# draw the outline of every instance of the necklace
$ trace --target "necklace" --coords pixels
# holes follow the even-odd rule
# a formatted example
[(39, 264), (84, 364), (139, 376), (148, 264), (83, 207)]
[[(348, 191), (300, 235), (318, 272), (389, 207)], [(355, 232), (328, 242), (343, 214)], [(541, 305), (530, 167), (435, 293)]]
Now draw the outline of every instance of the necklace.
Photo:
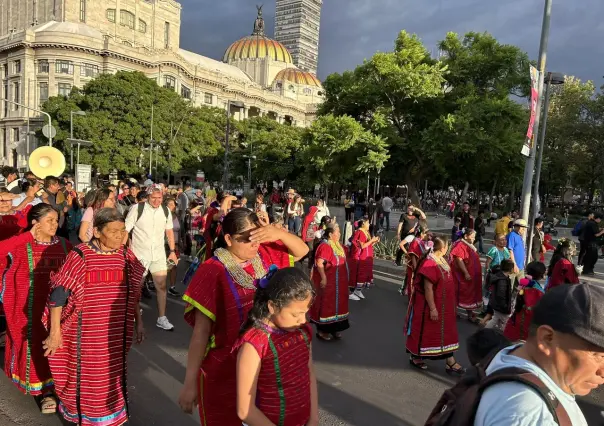
[(370, 236), (369, 232), (364, 229), (360, 229), (364, 234), (368, 242), (370, 240)]
[(334, 252), (335, 255), (339, 257), (345, 257), (345, 253), (343, 248), (342, 247), (339, 242), (331, 240), (329, 240), (328, 243)]
[(464, 239), (460, 240), (463, 242), (470, 248), (474, 251), (476, 252), (477, 251), (476, 247), (472, 244), (471, 244)]
[(234, 258), (228, 250), (219, 247), (214, 254), (220, 262), (224, 265), (228, 272), (237, 284), (246, 289), (256, 289), (254, 282), (262, 277), (266, 276), (267, 272), (258, 254), (250, 261), (254, 271), (254, 276), (250, 276)]
[(441, 269), (447, 272), (450, 272), (450, 267), (447, 261), (441, 256), (435, 256), (433, 253), (429, 255), (429, 258), (433, 260)]

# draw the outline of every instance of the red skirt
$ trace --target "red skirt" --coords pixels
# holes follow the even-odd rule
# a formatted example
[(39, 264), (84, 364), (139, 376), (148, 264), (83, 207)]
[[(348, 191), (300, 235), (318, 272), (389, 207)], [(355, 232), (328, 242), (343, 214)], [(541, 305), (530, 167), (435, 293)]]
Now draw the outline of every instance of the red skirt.
[(241, 426), (242, 423), (237, 414), (236, 375), (236, 367), (237, 353), (231, 351), (231, 348), (222, 348), (220, 349), (211, 350), (203, 361), (199, 376), (200, 396), (199, 413), (202, 426)]

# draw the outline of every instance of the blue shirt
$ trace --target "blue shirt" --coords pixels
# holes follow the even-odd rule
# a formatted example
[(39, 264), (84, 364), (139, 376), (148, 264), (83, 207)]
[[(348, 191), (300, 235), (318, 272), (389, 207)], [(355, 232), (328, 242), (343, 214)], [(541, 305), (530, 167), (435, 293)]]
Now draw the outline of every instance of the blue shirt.
[(522, 237), (516, 231), (512, 231), (507, 237), (507, 246), (509, 250), (513, 253), (515, 262), (519, 270), (524, 270), (526, 253), (524, 241)]
[[(474, 426), (554, 426), (558, 425), (551, 414), (548, 407), (541, 396), (533, 389), (521, 383), (515, 382), (503, 382), (488, 387), (482, 395), (476, 414)], [(556, 397), (567, 411), (573, 426), (587, 426), (588, 424), (577, 403), (574, 396), (566, 393), (553, 382), (544, 370), (530, 361), (509, 354), (520, 345), (505, 348), (497, 354), (486, 370), (487, 375), (505, 367), (517, 367), (531, 372), (538, 376), (547, 387)]]

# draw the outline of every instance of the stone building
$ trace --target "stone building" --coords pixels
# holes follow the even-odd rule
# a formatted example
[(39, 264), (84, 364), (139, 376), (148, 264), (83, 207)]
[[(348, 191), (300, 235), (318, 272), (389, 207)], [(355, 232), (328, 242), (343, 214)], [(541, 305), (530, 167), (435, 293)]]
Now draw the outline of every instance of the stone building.
[(0, 0), (0, 77), (3, 91), (0, 102), (0, 153), (4, 164), (22, 168), (26, 167), (28, 154), (36, 147), (35, 137), (28, 135), (28, 129), (38, 128), (46, 121), (38, 111), (45, 100), (52, 96), (68, 95), (73, 87), (81, 87), (101, 73), (114, 73), (120, 70), (142, 72), (162, 86), (173, 89), (194, 104), (226, 108), (228, 100), (242, 102), (243, 108), (232, 107), (233, 116), (238, 119), (265, 115), (280, 122), (303, 127), (310, 125), (323, 98), (321, 83), (314, 75), (296, 69), (291, 55), (282, 44), (265, 36), (261, 7), (251, 35), (234, 43), (226, 51), (222, 62), (179, 48), (182, 6), (174, 0)]

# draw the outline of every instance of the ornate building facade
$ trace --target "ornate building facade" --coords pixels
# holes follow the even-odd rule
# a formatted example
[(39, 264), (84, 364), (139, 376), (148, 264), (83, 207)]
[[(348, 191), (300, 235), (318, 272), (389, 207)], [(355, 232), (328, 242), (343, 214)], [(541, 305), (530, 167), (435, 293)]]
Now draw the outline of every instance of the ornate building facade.
[(101, 73), (114, 73), (121, 70), (142, 72), (162, 86), (173, 89), (194, 104), (226, 108), (229, 101), (238, 101), (245, 106), (231, 110), (236, 120), (257, 116), (267, 116), (280, 122), (303, 127), (310, 125), (323, 98), (321, 83), (314, 75), (298, 70), (293, 64), (292, 56), (284, 46), (265, 35), (261, 7), (252, 34), (234, 43), (226, 51), (222, 62), (180, 48), (181, 5), (173, 0), (0, 0), (0, 74), (2, 94), (0, 104), (0, 151), (4, 164), (22, 168), (26, 167), (28, 155), (37, 146), (34, 137), (28, 134), (28, 129), (38, 128), (45, 122), (39, 112), (42, 104), (51, 96), (68, 95), (73, 87), (81, 87)]

